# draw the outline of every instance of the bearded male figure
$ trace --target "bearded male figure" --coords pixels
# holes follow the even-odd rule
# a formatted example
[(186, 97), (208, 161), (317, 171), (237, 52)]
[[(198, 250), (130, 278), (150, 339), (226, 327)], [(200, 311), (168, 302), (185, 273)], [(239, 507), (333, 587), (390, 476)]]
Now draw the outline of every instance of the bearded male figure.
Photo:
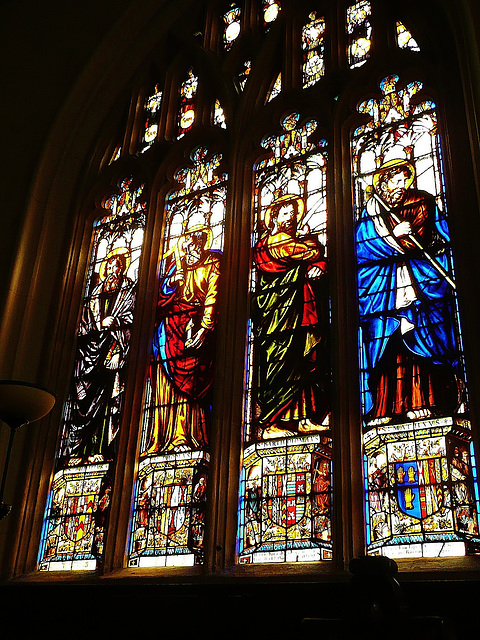
[(97, 462), (113, 458), (111, 448), (118, 430), (123, 397), (124, 379), (122, 370), (128, 355), (135, 300), (134, 283), (125, 273), (131, 253), (126, 249), (117, 249), (110, 252), (100, 267), (100, 282), (94, 288), (88, 301), (84, 306), (77, 339), (77, 349), (71, 390), (66, 404), (65, 415), (64, 443), (62, 447), (62, 456), (70, 457), (70, 463), (87, 462)]
[(303, 202), (298, 196), (287, 195), (278, 198), (266, 211), (265, 219), (266, 231), (255, 246), (254, 259), (258, 274), (252, 313), (254, 338), (254, 398), (257, 423), (263, 439), (276, 438), (291, 434), (321, 431), (328, 428), (323, 424), (329, 411), (328, 385), (329, 363), (327, 344), (328, 318), (328, 298), (322, 281), (327, 269), (323, 246), (307, 227), (298, 228), (303, 215)]
[(175, 450), (195, 450), (207, 448), (208, 443), (208, 425), (211, 401), (210, 396), (213, 379), (215, 329), (217, 314), (217, 301), (221, 253), (210, 248), (212, 232), (206, 225), (195, 225), (181, 237), (175, 250), (167, 259), (165, 274), (160, 285), (150, 375), (153, 403), (147, 431), (145, 452), (150, 454)]
[(366, 367), (366, 410), (368, 423), (372, 426), (393, 421), (414, 420), (452, 413), (458, 406), (462, 387), (454, 324), (454, 301), (449, 280), (446, 244), (449, 240), (448, 227), (440, 216), (433, 195), (411, 187), (415, 177), (414, 165), (404, 160), (394, 160), (386, 163), (374, 174), (373, 193), (359, 219), (356, 232), (360, 318)]

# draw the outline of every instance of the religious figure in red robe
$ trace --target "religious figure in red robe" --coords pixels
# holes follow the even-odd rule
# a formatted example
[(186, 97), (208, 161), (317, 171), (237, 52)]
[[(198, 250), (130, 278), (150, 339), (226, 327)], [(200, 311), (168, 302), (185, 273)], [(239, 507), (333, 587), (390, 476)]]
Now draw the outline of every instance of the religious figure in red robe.
[(206, 225), (196, 225), (183, 235), (175, 249), (167, 258), (165, 273), (160, 285), (150, 370), (151, 398), (145, 453), (205, 449), (208, 444), (208, 423), (211, 411), (210, 398), (213, 375), (215, 331), (217, 312), (217, 299), (221, 253), (210, 248), (212, 231)]
[(328, 387), (330, 372), (328, 352), (328, 296), (325, 280), (327, 268), (324, 247), (306, 225), (299, 229), (303, 214), (303, 201), (296, 195), (286, 195), (278, 198), (267, 209), (265, 217), (266, 230), (255, 247), (254, 254), (257, 277), (253, 307), (254, 357), (254, 383), (253, 388), (256, 424), (262, 439), (278, 438), (293, 434), (323, 431), (328, 428), (326, 421), (329, 411)]

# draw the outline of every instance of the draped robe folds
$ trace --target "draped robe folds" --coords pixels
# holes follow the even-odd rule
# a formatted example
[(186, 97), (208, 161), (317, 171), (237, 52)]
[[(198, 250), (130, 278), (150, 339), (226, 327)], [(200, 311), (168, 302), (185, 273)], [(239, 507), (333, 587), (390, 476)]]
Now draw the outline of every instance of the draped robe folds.
[[(77, 339), (77, 350), (71, 391), (67, 400), (65, 417), (66, 427), (65, 443), (62, 449), (62, 456), (78, 456), (86, 458), (96, 455), (101, 455), (107, 459), (111, 458), (110, 446), (118, 431), (124, 383), (122, 371), (129, 350), (130, 334), (135, 301), (134, 284), (130, 278), (124, 277), (118, 290), (105, 291), (103, 282), (96, 286), (92, 293), (89, 304), (84, 307)], [(111, 317), (115, 320), (110, 328), (102, 327), (102, 321), (107, 317)]]
[[(407, 236), (397, 238), (392, 234), (395, 223), (385, 209), (372, 197), (360, 217), (356, 230), (359, 304), (363, 354), (366, 365), (365, 382), (366, 399), (365, 414), (370, 413), (369, 418), (390, 417), (420, 408), (453, 410), (458, 399), (455, 379), (459, 366), (455, 335), (453, 297), (448, 283)], [(406, 192), (402, 202), (393, 210), (397, 217), (410, 222), (413, 234), (443, 269), (448, 272), (448, 248), (449, 234), (445, 220), (441, 219), (433, 197), (428, 193), (411, 189)], [(406, 371), (411, 371), (409, 381)]]
[(258, 422), (261, 429), (272, 425), (289, 430), (297, 430), (299, 420), (308, 419), (320, 425), (328, 413), (328, 399), (325, 387), (328, 374), (328, 366), (326, 358), (326, 331), (328, 326), (326, 297), (322, 293), (325, 285), (318, 279), (308, 279), (307, 271), (316, 265), (325, 273), (324, 247), (313, 236), (294, 238), (284, 233), (263, 236), (255, 247), (254, 258), (259, 274), (253, 305), (253, 318), (255, 370), (254, 392), (259, 411)]
[[(214, 348), (214, 336), (218, 283), (220, 275), (220, 251), (209, 250), (201, 262), (190, 268), (184, 268), (185, 280), (181, 285), (173, 281), (177, 266), (171, 266), (161, 284), (157, 310), (157, 320), (154, 334), (150, 377), (152, 398), (150, 404), (149, 426), (146, 441), (146, 453), (156, 453), (170, 450), (178, 446), (185, 446), (191, 449), (205, 449), (208, 445), (208, 424), (210, 409), (209, 393), (213, 382)], [(206, 330), (205, 338), (201, 345), (193, 348), (185, 346), (186, 341), (202, 328)]]

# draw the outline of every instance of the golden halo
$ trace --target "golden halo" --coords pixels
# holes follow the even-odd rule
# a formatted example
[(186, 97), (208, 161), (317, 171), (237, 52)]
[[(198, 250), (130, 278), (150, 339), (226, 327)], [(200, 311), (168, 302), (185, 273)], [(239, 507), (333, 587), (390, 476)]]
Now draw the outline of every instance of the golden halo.
[(118, 255), (123, 257), (125, 262), (125, 267), (124, 274), (128, 269), (131, 262), (131, 254), (130, 250), (124, 247), (119, 247), (109, 252), (100, 265), (99, 274), (100, 279), (103, 280), (105, 279), (106, 266), (110, 259)]
[(207, 250), (211, 248), (213, 239), (213, 233), (211, 228), (205, 225), (201, 224), (196, 224), (190, 228), (186, 229), (183, 234), (184, 238), (189, 235), (196, 232), (204, 232), (207, 236), (204, 247), (204, 250)]
[(280, 206), (285, 203), (296, 201), (297, 203), (297, 224), (299, 224), (304, 214), (304, 203), (301, 197), (297, 195), (291, 194), (287, 194), (278, 198), (267, 207), (265, 214), (265, 224), (267, 228), (270, 228), (271, 217), (272, 209)]
[(409, 188), (412, 184), (415, 177), (415, 169), (413, 165), (407, 160), (403, 159), (395, 159), (389, 161), (385, 163), (374, 173), (373, 180), (373, 185), (376, 190), (378, 190), (377, 187), (379, 180), (382, 174), (392, 168), (399, 168), (403, 167), (409, 172), (409, 176), (406, 181), (406, 188)]

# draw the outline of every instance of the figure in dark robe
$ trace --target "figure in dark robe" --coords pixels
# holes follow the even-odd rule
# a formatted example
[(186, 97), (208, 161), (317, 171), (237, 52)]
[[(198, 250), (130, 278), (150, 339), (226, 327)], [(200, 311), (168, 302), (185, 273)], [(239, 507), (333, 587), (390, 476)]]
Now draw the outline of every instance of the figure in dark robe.
[(124, 386), (123, 368), (128, 354), (135, 301), (134, 282), (125, 273), (130, 255), (128, 249), (116, 249), (109, 254), (100, 267), (100, 281), (84, 306), (79, 327), (72, 385), (64, 410), (65, 425), (61, 453), (72, 464), (110, 460), (113, 455), (112, 446), (119, 428)]

